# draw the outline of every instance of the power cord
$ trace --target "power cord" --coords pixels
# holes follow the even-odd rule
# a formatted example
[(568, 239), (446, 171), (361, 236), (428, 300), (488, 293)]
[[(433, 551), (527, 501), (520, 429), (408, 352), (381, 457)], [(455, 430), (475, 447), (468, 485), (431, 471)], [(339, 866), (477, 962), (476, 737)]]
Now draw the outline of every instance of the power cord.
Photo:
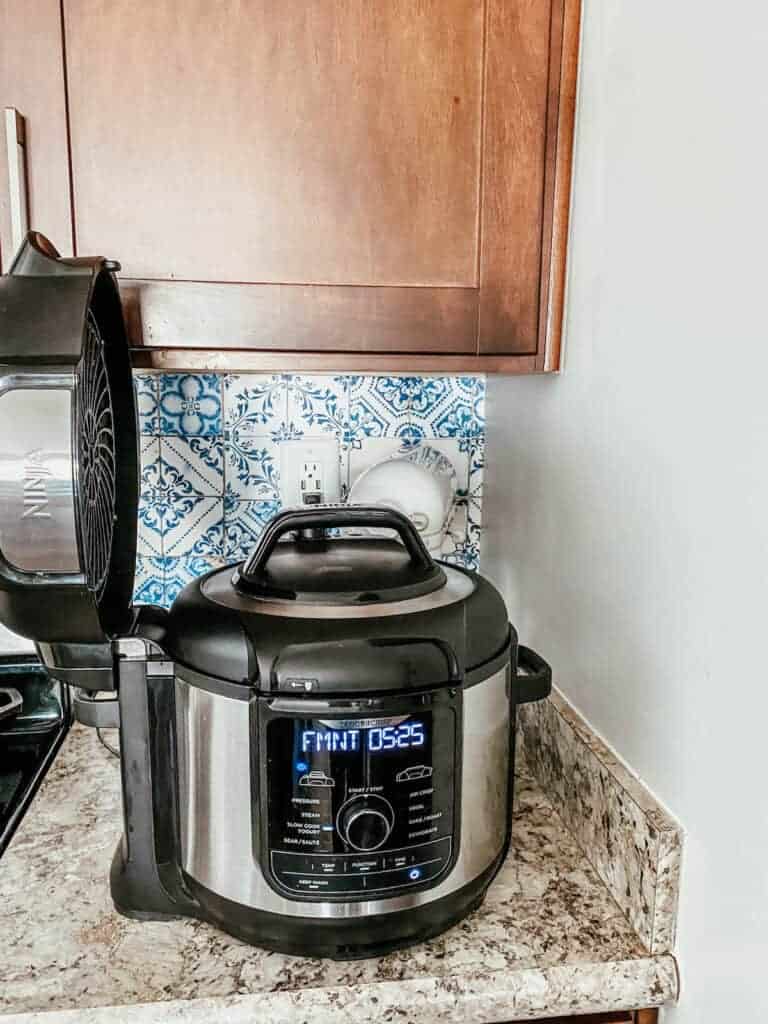
[(120, 750), (109, 742), (102, 734), (102, 729), (97, 727), (96, 730), (97, 737), (99, 741), (112, 756), (119, 758), (120, 756)]

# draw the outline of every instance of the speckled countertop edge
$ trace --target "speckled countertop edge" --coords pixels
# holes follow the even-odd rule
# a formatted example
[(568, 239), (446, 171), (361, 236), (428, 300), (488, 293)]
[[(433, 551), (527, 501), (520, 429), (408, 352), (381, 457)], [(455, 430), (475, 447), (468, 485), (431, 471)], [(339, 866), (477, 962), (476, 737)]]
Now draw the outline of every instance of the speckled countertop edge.
[(646, 950), (653, 954), (672, 953), (675, 943), (684, 833), (682, 827), (581, 716), (560, 691), (554, 689), (548, 700), (520, 707), (519, 726), (527, 763), (540, 786), (631, 924)]
[(678, 983), (675, 960), (670, 955), (629, 961), (556, 966), (540, 970), (498, 971), (472, 976), (458, 976), (447, 979), (434, 978), (259, 994), (19, 1014), (0, 1016), (3, 1024), (114, 1024), (161, 1024), (183, 1021), (187, 1024), (360, 1024), (428, 1024), (486, 1024), (497, 1021), (517, 1021), (602, 1012), (609, 1006), (616, 1011), (664, 1005), (676, 998)]
[(197, 921), (141, 924), (120, 918), (110, 905), (107, 882), (108, 865), (121, 825), (118, 765), (99, 746), (93, 731), (76, 727), (38, 795), (37, 804), (8, 849), (0, 876), (0, 1006), (0, 1021), (51, 1024), (153, 1024), (160, 1021), (279, 1024), (357, 1024), (361, 1019), (377, 1024), (477, 1024), (662, 1005), (678, 996), (674, 958), (646, 955), (626, 919), (521, 760), (518, 765), (513, 850), (479, 911), (437, 939), (377, 960), (340, 963), (283, 957), (244, 945)]

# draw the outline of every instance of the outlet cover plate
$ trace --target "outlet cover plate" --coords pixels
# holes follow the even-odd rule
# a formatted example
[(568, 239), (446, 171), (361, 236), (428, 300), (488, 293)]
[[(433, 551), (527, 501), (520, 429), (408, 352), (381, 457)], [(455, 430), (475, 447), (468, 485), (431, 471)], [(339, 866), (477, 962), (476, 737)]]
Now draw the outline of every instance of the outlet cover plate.
[[(341, 499), (340, 449), (338, 439), (334, 437), (324, 438), (305, 438), (282, 441), (280, 445), (280, 492), (282, 504), (287, 507), (304, 506), (307, 492), (315, 495), (316, 503), (338, 503)], [(305, 481), (305, 489), (300, 485)], [(318, 476), (320, 485), (317, 489)]]

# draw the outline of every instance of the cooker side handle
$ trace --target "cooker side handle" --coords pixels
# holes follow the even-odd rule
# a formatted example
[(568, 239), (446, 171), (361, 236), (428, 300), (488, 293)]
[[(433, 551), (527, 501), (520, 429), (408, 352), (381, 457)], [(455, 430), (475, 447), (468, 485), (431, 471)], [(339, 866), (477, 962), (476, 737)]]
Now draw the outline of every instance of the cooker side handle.
[(551, 693), (552, 683), (552, 671), (550, 666), (537, 652), (523, 645), (519, 645), (517, 655), (517, 673), (516, 677), (517, 693), (517, 704), (532, 702), (546, 698)]

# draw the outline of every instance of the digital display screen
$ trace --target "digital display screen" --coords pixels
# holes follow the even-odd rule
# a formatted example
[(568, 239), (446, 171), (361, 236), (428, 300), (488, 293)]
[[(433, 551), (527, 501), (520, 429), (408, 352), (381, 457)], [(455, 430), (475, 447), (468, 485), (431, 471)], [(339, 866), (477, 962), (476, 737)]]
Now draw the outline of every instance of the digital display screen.
[(375, 727), (367, 729), (305, 729), (300, 732), (300, 748), (302, 753), (312, 753), (329, 752), (333, 753), (354, 752), (365, 750), (372, 753), (409, 749), (423, 747), (425, 743), (425, 726), (421, 720), (413, 720), (397, 725)]

